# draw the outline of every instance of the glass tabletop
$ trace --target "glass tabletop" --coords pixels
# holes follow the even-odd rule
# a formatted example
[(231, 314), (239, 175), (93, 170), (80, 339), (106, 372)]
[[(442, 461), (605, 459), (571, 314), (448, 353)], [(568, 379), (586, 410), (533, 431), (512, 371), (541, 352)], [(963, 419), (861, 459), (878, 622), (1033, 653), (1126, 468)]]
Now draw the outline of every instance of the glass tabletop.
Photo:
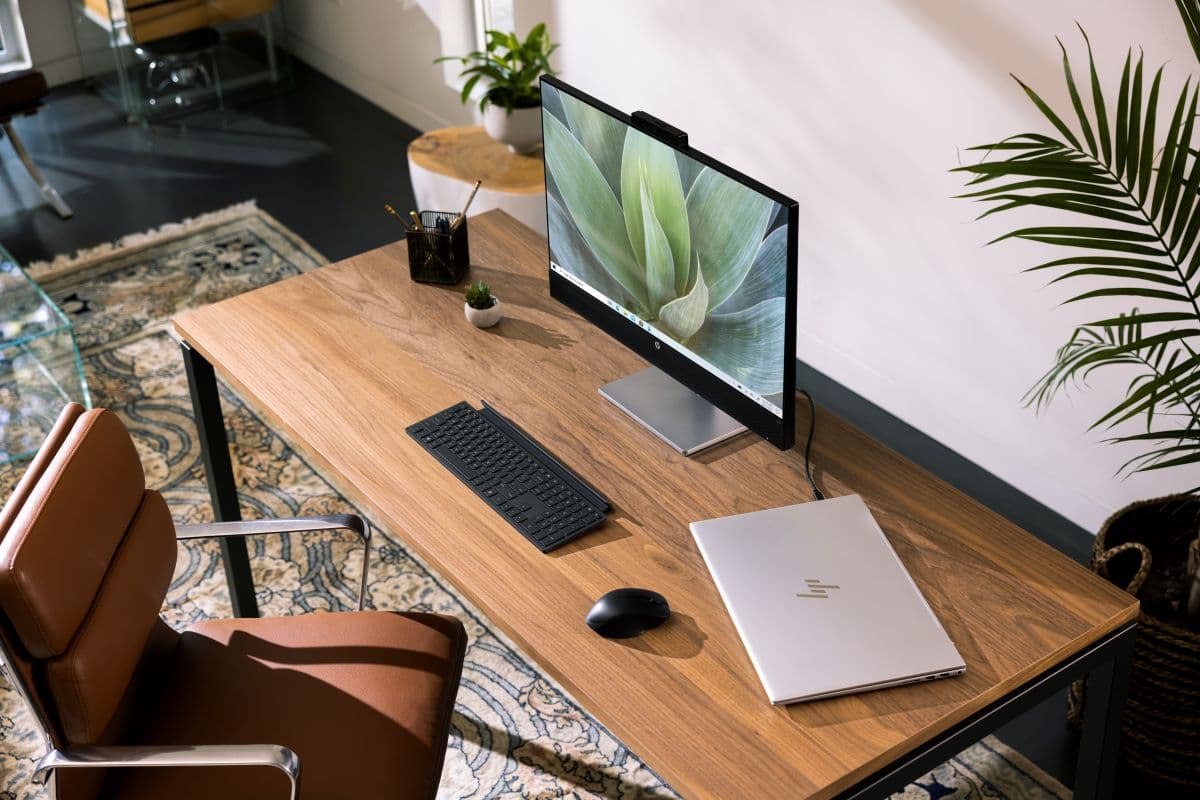
[(63, 327), (70, 328), (71, 324), (40, 287), (26, 275), (16, 263), (0, 247), (0, 344), (1, 349), (20, 345), (35, 337), (49, 333)]
[(67, 402), (79, 402), (90, 408), (90, 398), (71, 322), (38, 285), (28, 277), (4, 249), (0, 246), (0, 464), (32, 456), (48, 433), (62, 408)]

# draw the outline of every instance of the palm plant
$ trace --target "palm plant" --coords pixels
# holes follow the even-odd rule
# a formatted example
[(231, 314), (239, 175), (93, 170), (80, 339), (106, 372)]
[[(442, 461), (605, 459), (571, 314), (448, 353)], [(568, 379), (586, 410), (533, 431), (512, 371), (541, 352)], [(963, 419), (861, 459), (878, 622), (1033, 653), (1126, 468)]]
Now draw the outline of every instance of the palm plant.
[[(1025, 270), (1053, 275), (1052, 283), (1085, 284), (1065, 304), (1108, 298), (1128, 298), (1130, 310), (1080, 325), (1057, 353), (1055, 363), (1026, 395), (1025, 402), (1039, 409), (1066, 388), (1082, 385), (1093, 372), (1120, 366), (1133, 374), (1120, 400), (1091, 426), (1110, 430), (1134, 417), (1144, 419), (1144, 430), (1112, 436), (1107, 441), (1135, 444), (1139, 451), (1121, 467), (1124, 474), (1200, 463), (1200, 210), (1200, 153), (1194, 144), (1199, 88), (1189, 77), (1175, 100), (1165, 130), (1158, 124), (1163, 68), (1148, 74), (1142, 55), (1126, 54), (1113, 111), (1108, 109), (1087, 35), (1080, 28), (1088, 52), (1087, 84), (1080, 90), (1065, 47), (1059, 41), (1071, 112), (1060, 115), (1030, 87), (1014, 77), (1055, 133), (1029, 132), (970, 149), (986, 154), (981, 162), (956, 168), (972, 176), (965, 196), (991, 206), (980, 217), (1023, 208), (1045, 208), (1063, 214), (1063, 224), (1020, 227), (993, 240), (1021, 239), (1067, 249), (1063, 255)], [(1200, 59), (1197, 0), (1176, 0)]]

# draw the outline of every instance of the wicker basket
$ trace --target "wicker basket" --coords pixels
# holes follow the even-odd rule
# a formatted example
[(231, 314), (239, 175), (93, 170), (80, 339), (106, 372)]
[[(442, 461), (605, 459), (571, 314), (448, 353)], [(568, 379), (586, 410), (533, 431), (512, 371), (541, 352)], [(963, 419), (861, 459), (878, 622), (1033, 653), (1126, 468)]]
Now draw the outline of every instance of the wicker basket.
[[(1105, 522), (1094, 543), (1092, 568), (1100, 575), (1138, 597), (1142, 602), (1122, 734), (1122, 754), (1128, 766), (1170, 786), (1200, 791), (1200, 632), (1171, 622), (1178, 619), (1172, 598), (1186, 595), (1186, 568), (1189, 544), (1196, 537), (1200, 516), (1200, 496), (1176, 495), (1136, 503), (1119, 510)], [(1081, 718), (1085, 688), (1082, 681), (1071, 686), (1068, 716), (1077, 721)]]

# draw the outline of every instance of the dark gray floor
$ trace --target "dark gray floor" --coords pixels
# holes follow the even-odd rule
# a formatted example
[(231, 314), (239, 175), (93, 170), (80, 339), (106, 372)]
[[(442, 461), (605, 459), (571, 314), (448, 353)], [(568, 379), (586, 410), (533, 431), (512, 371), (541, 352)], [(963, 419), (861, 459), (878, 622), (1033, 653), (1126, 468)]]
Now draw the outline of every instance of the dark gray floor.
[[(15, 123), (32, 154), (77, 213), (74, 219), (63, 223), (42, 201), (6, 144), (0, 148), (0, 240), (20, 262), (44, 259), (251, 198), (333, 261), (398, 239), (400, 227), (381, 210), (385, 202), (403, 210), (414, 206), (404, 151), (418, 132), (312, 70), (296, 64), (296, 89), (224, 112), (203, 113), (182, 122), (146, 129), (128, 126), (115, 108), (78, 85), (56, 89), (41, 114)], [(821, 374), (802, 368), (799, 376), (819, 402), (1080, 561), (1090, 546), (1089, 535)], [(1063, 719), (1064, 701), (1055, 697), (1001, 731), (999, 736), (1069, 784), (1073, 770), (1075, 739)]]
[(39, 115), (15, 121), (16, 128), (41, 168), (77, 214), (64, 223), (46, 206), (7, 144), (0, 147), (0, 240), (20, 263), (41, 259), (252, 199), (334, 261), (395, 240), (401, 227), (381, 210), (384, 202), (405, 210), (413, 205), (405, 147), (419, 132), (314, 71), (297, 64), (295, 90), (232, 110), (204, 112), (180, 122), (148, 129), (126, 125), (117, 109), (77, 84), (55, 90)]

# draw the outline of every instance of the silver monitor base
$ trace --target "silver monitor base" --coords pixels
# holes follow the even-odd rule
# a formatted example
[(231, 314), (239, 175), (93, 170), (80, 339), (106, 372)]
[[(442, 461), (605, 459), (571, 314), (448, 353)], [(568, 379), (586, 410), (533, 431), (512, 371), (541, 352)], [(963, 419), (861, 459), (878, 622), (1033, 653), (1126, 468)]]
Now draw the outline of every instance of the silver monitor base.
[(599, 391), (604, 397), (683, 455), (690, 456), (747, 431), (746, 427), (692, 391), (657, 368), (650, 368), (602, 386)]

